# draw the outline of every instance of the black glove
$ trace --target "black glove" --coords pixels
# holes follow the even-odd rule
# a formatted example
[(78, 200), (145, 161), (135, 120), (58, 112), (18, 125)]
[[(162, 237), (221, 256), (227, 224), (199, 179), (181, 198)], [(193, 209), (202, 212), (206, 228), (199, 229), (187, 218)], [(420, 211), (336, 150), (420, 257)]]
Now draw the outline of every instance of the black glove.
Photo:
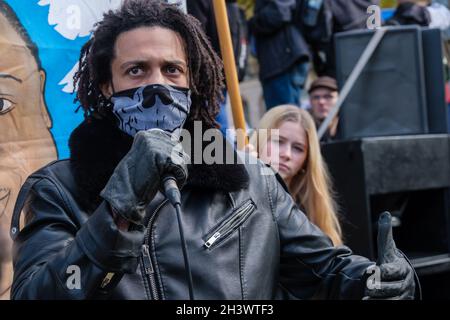
[(407, 299), (414, 299), (415, 288), (414, 277), (414, 271), (402, 254), (396, 247), (392, 234), (391, 216), (389, 212), (385, 212), (380, 215), (378, 226), (378, 257), (377, 264), (374, 269), (379, 268), (374, 272), (367, 272), (372, 274), (367, 283), (364, 299), (390, 299), (394, 300)]
[(160, 187), (163, 175), (170, 173), (177, 181), (178, 187), (181, 188), (187, 179), (187, 164), (190, 160), (188, 155), (184, 153), (182, 148), (178, 141), (172, 141), (170, 134), (159, 129), (150, 129), (152, 130), (140, 131), (135, 135), (133, 144), (130, 150), (116, 167), (111, 177), (105, 187), (100, 194), (103, 199), (109, 203), (114, 212), (118, 213), (121, 217), (136, 224), (142, 224), (145, 216), (145, 209), (150, 201), (153, 199)]

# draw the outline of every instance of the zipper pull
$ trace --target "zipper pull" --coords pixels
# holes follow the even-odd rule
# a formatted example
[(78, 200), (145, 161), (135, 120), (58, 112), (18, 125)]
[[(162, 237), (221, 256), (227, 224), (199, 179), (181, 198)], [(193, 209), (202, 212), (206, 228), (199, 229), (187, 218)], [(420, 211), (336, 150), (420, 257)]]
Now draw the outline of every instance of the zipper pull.
[(106, 287), (111, 281), (113, 277), (116, 274), (114, 273), (107, 273), (107, 274), (102, 281), (101, 286), (100, 286), (102, 289)]
[(146, 274), (150, 274), (154, 273), (154, 271), (150, 255), (148, 245), (144, 244), (143, 246), (142, 244), (142, 251), (143, 257), (144, 267)]
[(219, 239), (221, 235), (220, 232), (217, 232), (207, 240), (204, 245), (208, 248), (210, 248), (213, 244), (217, 240)]

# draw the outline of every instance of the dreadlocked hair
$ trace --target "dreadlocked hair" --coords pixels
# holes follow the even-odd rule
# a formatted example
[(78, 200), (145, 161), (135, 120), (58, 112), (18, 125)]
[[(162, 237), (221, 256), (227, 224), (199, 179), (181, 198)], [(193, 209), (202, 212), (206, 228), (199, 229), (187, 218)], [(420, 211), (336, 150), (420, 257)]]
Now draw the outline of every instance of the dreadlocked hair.
[(184, 42), (184, 48), (187, 59), (189, 83), (191, 92), (192, 106), (188, 121), (199, 120), (212, 127), (219, 127), (215, 119), (219, 111), (219, 105), (223, 98), (222, 90), (224, 85), (222, 61), (215, 52), (203, 31), (200, 22), (192, 16), (184, 13), (175, 5), (156, 0), (126, 0), (118, 10), (105, 12), (103, 20), (95, 24), (92, 38), (82, 46), (79, 61), (79, 68), (74, 77), (76, 95), (75, 102), (79, 102), (84, 111), (85, 117), (92, 115), (107, 117), (112, 111), (104, 106), (108, 104), (100, 89), (101, 85), (110, 83), (112, 79), (111, 64), (115, 54), (114, 48), (117, 37), (122, 33), (140, 27), (160, 27), (169, 29), (180, 35)]

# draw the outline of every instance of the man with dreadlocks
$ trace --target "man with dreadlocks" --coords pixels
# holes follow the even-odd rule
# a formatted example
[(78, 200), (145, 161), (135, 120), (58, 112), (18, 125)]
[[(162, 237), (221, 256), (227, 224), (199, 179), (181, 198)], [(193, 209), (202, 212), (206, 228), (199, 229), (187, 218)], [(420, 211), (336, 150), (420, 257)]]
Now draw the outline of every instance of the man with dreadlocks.
[[(176, 7), (159, 1), (128, 0), (116, 11), (109, 11), (97, 25), (92, 37), (82, 49), (79, 70), (75, 77), (78, 89), (77, 97), (85, 111), (85, 121), (72, 133), (69, 143), (71, 151), (70, 159), (51, 163), (30, 176), (21, 190), (13, 217), (11, 232), (15, 242), (13, 299), (234, 299), (315, 298), (411, 298), (414, 294), (413, 271), (396, 249), (389, 232), (382, 238), (379, 276), (372, 286), (366, 285), (375, 264), (363, 257), (352, 255), (348, 247), (334, 247), (330, 239), (308, 220), (295, 204), (275, 174), (263, 175), (267, 168), (262, 164), (191, 162), (180, 148), (175, 158), (172, 154), (178, 144), (167, 134), (182, 127), (193, 134), (195, 120), (208, 129), (214, 129), (223, 82), (220, 61), (202, 31), (199, 22)], [(181, 189), (181, 218), (159, 189), (166, 172), (173, 175)], [(25, 214), (25, 226), (19, 229), (20, 212)], [(235, 156), (240, 156), (225, 142)]]

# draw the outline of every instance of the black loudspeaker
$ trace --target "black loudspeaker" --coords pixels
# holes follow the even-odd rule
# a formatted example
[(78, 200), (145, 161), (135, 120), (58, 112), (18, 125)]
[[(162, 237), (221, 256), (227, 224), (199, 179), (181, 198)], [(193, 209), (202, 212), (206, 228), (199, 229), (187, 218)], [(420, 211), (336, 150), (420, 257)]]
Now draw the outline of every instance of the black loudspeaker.
[[(337, 137), (342, 140), (355, 138), (396, 135), (436, 133), (447, 133), (447, 110), (445, 105), (444, 76), (442, 54), (441, 34), (439, 30), (421, 28), (416, 26), (387, 27), (387, 32), (362, 72), (341, 108)], [(338, 85), (341, 89), (375, 32), (370, 30), (344, 32), (335, 35), (337, 77)]]
[(450, 270), (450, 207), (449, 203), (450, 177), (450, 136), (446, 134), (429, 135), (380, 137), (328, 143), (322, 145), (322, 152), (327, 163), (337, 192), (341, 215), (345, 242), (355, 253), (363, 255), (373, 260), (377, 258), (377, 223), (380, 212), (390, 211), (393, 216), (393, 231), (396, 244), (411, 260), (420, 275), (434, 274)]
[(443, 62), (442, 35), (439, 29), (427, 29), (422, 29), (422, 45), (424, 61), (425, 81), (425, 86), (427, 105), (427, 109), (429, 133), (448, 133), (448, 110), (445, 98), (445, 78), (442, 60)]

